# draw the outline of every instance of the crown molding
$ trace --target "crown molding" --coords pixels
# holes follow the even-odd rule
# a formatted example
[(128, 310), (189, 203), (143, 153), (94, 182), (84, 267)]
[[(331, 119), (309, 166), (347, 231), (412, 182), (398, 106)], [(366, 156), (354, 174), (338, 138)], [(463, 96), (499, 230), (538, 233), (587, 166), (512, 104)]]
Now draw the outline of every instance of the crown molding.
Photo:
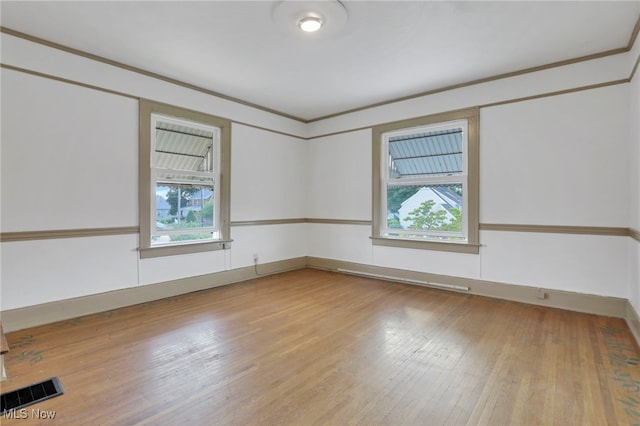
[(632, 31), (629, 41), (626, 46), (592, 54), (523, 69), (433, 89), (406, 96), (394, 98), (323, 116), (307, 119), (270, 108), (212, 90), (123, 63), (34, 36), (2, 26), (0, 26), (0, 32), (52, 48), (100, 62), (163, 81), (263, 111), (306, 124), (312, 123), (360, 111), (457, 89), (545, 70), (629, 52), (633, 46), (640, 30), (640, 16)]

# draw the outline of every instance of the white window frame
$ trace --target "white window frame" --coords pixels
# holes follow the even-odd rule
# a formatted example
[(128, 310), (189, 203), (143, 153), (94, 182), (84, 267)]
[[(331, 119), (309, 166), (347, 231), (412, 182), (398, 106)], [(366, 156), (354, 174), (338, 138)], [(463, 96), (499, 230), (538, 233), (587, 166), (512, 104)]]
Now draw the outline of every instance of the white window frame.
[[(402, 186), (434, 186), (440, 184), (462, 184), (462, 232), (425, 230), (402, 230), (389, 228), (387, 220), (381, 221), (380, 235), (387, 237), (399, 233), (419, 237), (436, 239), (441, 238), (446, 239), (452, 237), (468, 241), (468, 227), (467, 223), (468, 207), (467, 197), (468, 181), (468, 123), (466, 119), (422, 126), (382, 133), (382, 157), (386, 160), (380, 162), (381, 189), (380, 198), (380, 217), (386, 217), (388, 209), (387, 198), (387, 190), (389, 185)], [(459, 174), (444, 176), (427, 176), (415, 178), (391, 178), (389, 174), (391, 159), (389, 152), (389, 140), (394, 137), (453, 129), (462, 128), (462, 149), (463, 171)]]
[[(372, 232), (371, 239), (373, 245), (404, 248), (433, 250), (473, 254), (479, 254), (479, 107), (473, 107), (465, 109), (441, 113), (382, 124), (372, 127)], [(389, 229), (387, 222), (387, 185), (389, 181), (389, 153), (388, 140), (390, 136), (415, 133), (417, 129), (435, 129), (439, 126), (446, 126), (459, 121), (466, 121), (466, 145), (463, 149), (464, 175), (454, 179), (450, 176), (445, 176), (440, 180), (432, 178), (430, 183), (444, 182), (453, 183), (458, 178), (463, 180), (463, 206), (462, 214), (464, 239), (444, 239), (432, 238), (438, 234), (433, 231), (417, 231), (411, 230), (407, 233), (394, 229)], [(408, 184), (410, 179), (401, 179), (402, 184)], [(448, 231), (442, 236), (453, 236)], [(428, 234), (429, 238), (423, 236), (422, 232)], [(422, 178), (418, 184), (423, 183)]]
[[(213, 225), (208, 227), (198, 227), (183, 229), (158, 231), (155, 218), (157, 213), (157, 197), (151, 197), (151, 235), (152, 239), (151, 246), (155, 247), (185, 244), (196, 242), (211, 242), (219, 239), (220, 225), (219, 221), (220, 191), (216, 190), (217, 183), (220, 182), (220, 139), (221, 129), (216, 126), (205, 125), (196, 122), (179, 119), (160, 114), (151, 114), (151, 183), (151, 191), (154, 195), (158, 184), (195, 186), (209, 188), (213, 191), (214, 200)], [(156, 153), (156, 138), (157, 132), (153, 131), (156, 127), (157, 122), (169, 123), (200, 130), (211, 131), (215, 135), (212, 140), (212, 148), (208, 155), (209, 170), (200, 172), (168, 169), (154, 167), (157, 163), (154, 157)], [(186, 235), (196, 233), (208, 233), (212, 232), (212, 238), (206, 239), (178, 242), (154, 242), (152, 238), (160, 235)], [(181, 176), (191, 176), (195, 178), (202, 178), (201, 182), (194, 180), (186, 180), (157, 177), (163, 174), (173, 174)]]

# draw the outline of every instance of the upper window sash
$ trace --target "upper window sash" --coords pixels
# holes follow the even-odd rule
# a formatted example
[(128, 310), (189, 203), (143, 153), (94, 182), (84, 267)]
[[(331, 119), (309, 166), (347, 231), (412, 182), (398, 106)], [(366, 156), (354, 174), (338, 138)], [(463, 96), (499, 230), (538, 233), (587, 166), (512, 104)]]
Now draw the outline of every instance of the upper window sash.
[[(207, 176), (219, 171), (219, 155), (215, 155), (220, 151), (220, 128), (157, 114), (151, 114), (151, 168), (158, 170), (165, 170), (175, 172), (181, 171), (194, 176)], [(182, 146), (171, 137), (175, 135), (186, 135), (185, 141), (181, 141)], [(160, 133), (164, 136), (162, 141), (157, 140)], [(183, 156), (184, 162), (176, 161)], [(167, 161), (172, 167), (166, 166)], [(164, 164), (161, 157), (165, 158)]]
[[(427, 125), (383, 133), (382, 138), (382, 150), (387, 162), (381, 162), (381, 177), (387, 181), (396, 183), (413, 181), (417, 182), (436, 181), (440, 178), (445, 183), (450, 176), (466, 176), (468, 168), (468, 121), (464, 119), (443, 123)], [(391, 145), (409, 142), (413, 139), (432, 139), (442, 136), (438, 133), (445, 133), (451, 130), (461, 134), (461, 152), (448, 153), (445, 149), (440, 148), (441, 153), (435, 148), (419, 146), (436, 143), (428, 142), (422, 143), (415, 141), (410, 153), (405, 153), (405, 157), (393, 158)], [(461, 156), (461, 170), (441, 171), (431, 171), (431, 173), (420, 173), (420, 169), (424, 170), (430, 166), (426, 160), (439, 157), (458, 154)], [(399, 173), (401, 177), (395, 177), (390, 174), (395, 162), (406, 161), (422, 160), (424, 164), (418, 164), (413, 171), (415, 173)]]

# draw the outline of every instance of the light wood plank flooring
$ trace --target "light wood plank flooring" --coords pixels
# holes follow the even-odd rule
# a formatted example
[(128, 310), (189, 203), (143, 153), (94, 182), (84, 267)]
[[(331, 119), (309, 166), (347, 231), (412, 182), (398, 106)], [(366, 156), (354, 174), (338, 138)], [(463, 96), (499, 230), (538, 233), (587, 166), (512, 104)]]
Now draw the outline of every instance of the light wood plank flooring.
[[(58, 375), (66, 394), (28, 408), (28, 420), (0, 419), (2, 424), (165, 425), (250, 425), (307, 425), (374, 424), (397, 425), (483, 424), (488, 425), (620, 425), (640, 423), (640, 379), (639, 352), (623, 320), (578, 313), (309, 269), (304, 269), (10, 333), (8, 339), (11, 350), (5, 357), (9, 380), (2, 383), (2, 393)], [(31, 408), (55, 412), (54, 420), (33, 419)]]

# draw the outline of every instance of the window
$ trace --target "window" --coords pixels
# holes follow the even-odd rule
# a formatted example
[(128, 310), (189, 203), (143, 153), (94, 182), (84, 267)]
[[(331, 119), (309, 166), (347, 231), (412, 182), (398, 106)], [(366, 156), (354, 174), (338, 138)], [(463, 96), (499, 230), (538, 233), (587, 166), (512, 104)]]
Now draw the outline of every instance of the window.
[(210, 115), (146, 100), (140, 100), (140, 248), (141, 258), (190, 253), (227, 248), (229, 241), (229, 196), (230, 122)]
[(376, 126), (373, 130), (374, 161), (373, 168), (373, 244), (380, 245), (473, 253), (478, 254), (478, 108), (473, 108)]

